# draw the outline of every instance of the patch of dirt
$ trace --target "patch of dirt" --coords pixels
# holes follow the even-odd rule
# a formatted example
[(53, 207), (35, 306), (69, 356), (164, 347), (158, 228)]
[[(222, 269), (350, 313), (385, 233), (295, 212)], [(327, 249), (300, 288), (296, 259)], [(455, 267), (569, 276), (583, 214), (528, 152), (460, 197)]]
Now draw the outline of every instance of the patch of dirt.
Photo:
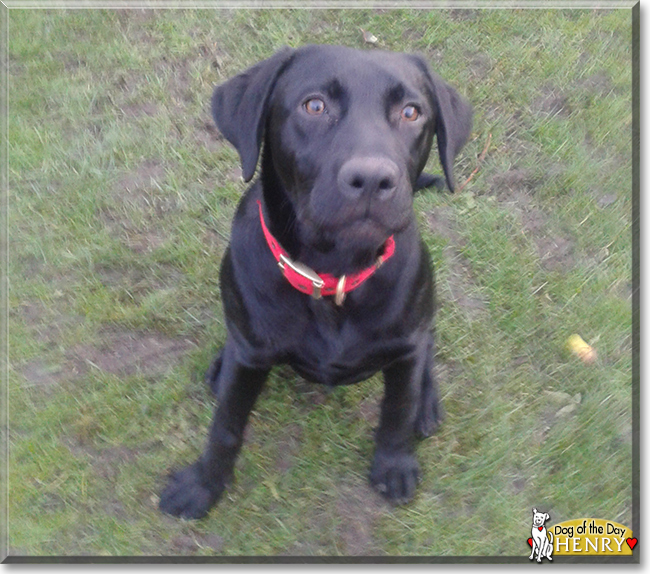
[[(142, 75), (134, 72), (127, 72), (125, 73), (116, 73), (112, 80), (114, 88), (118, 89), (122, 95), (118, 98), (121, 102), (125, 98), (127, 98), (135, 93), (139, 84), (143, 81)], [(145, 32), (141, 35), (145, 38), (149, 34)]]
[(450, 242), (456, 245), (461, 245), (461, 236), (457, 233), (455, 224), (451, 219), (451, 208), (439, 208), (434, 211), (426, 213), (426, 223), (433, 233), (446, 239)]
[(121, 463), (130, 462), (136, 459), (139, 455), (142, 452), (151, 450), (154, 446), (159, 446), (159, 442), (151, 443), (145, 443), (139, 448), (131, 448), (123, 446), (109, 447), (100, 449), (90, 445), (83, 441), (76, 438), (68, 437), (62, 439), (65, 445), (73, 456), (77, 458), (88, 458), (93, 465), (107, 468), (98, 474), (104, 478), (113, 478), (116, 474), (115, 467)]
[[(509, 198), (513, 192), (518, 192), (519, 194), (532, 195), (539, 183), (540, 182), (531, 169), (514, 167), (507, 171), (494, 174), (489, 180), (491, 193), (501, 200)], [(516, 198), (519, 202), (522, 198), (518, 196)]]
[(572, 111), (567, 95), (556, 88), (548, 86), (542, 88), (542, 94), (534, 100), (531, 107), (533, 112), (546, 114), (550, 116), (557, 116), (568, 117)]
[(44, 344), (49, 347), (56, 345), (63, 334), (66, 330), (83, 323), (84, 319), (81, 315), (69, 314), (63, 312), (51, 305), (47, 307), (40, 301), (22, 303), (17, 309), (17, 313), (22, 319), (24, 323), (29, 329), (31, 333), (37, 341)]
[(485, 53), (479, 53), (472, 54), (469, 58), (468, 66), (473, 77), (478, 81), (486, 79), (494, 65), (493, 59)]
[(579, 409), (583, 397), (579, 394), (572, 396), (565, 392), (557, 391), (543, 390), (544, 405), (540, 420), (535, 431), (532, 436), (533, 445), (539, 447), (545, 442), (549, 433), (554, 426), (559, 423), (564, 423), (575, 415)]
[(521, 212), (521, 220), (523, 229), (527, 232), (533, 233), (537, 233), (543, 230), (546, 225), (548, 217), (543, 211), (535, 208), (530, 208)]
[(147, 160), (136, 168), (130, 171), (121, 178), (118, 182), (118, 192), (129, 194), (146, 189), (158, 186), (164, 179), (166, 175), (164, 166), (158, 160)]
[(444, 362), (436, 358), (434, 362), (434, 375), (439, 387), (447, 387), (451, 385), (454, 378), (459, 370), (458, 364), (454, 361), (448, 361)]
[(59, 495), (53, 492), (47, 492), (43, 494), (44, 501), (40, 504), (40, 508), (46, 513), (55, 513), (63, 511), (66, 507), (66, 503), (64, 499)]
[(166, 91), (169, 97), (169, 101), (172, 106), (177, 108), (180, 113), (187, 105), (194, 102), (195, 95), (191, 85), (191, 69), (193, 62), (201, 58), (207, 58), (209, 54), (212, 59), (212, 66), (217, 69), (221, 66), (221, 60), (216, 52), (216, 46), (214, 47), (215, 51), (212, 54), (212, 47), (208, 45), (203, 45), (198, 51), (194, 60), (190, 58), (171, 59), (165, 55), (152, 64), (152, 72), (158, 77), (166, 80)]
[(512, 493), (515, 495), (519, 494), (525, 490), (526, 486), (526, 479), (523, 477), (518, 477), (513, 479), (511, 485)]
[(143, 443), (137, 447), (131, 447), (119, 446), (103, 448), (96, 448), (83, 436), (74, 435), (63, 438), (63, 442), (73, 456), (82, 461), (88, 461), (89, 465), (97, 479), (102, 481), (103, 495), (101, 501), (101, 507), (106, 516), (112, 516), (120, 520), (129, 520), (133, 512), (122, 503), (116, 489), (122, 468), (126, 464), (134, 462), (143, 453), (149, 452), (162, 446), (161, 441), (151, 441)]
[(481, 313), (487, 309), (487, 301), (480, 297), (471, 294), (471, 286), (475, 284), (468, 262), (457, 252), (453, 253), (451, 249), (445, 249), (443, 252), (451, 263), (450, 270), (448, 277), (448, 285), (450, 292), (452, 301), (462, 309), (470, 319), (477, 318)]
[(170, 338), (158, 333), (141, 333), (129, 331), (119, 331), (107, 334), (99, 346), (84, 344), (77, 345), (67, 353), (68, 357), (86, 370), (91, 367), (97, 368), (105, 372), (120, 376), (133, 374), (137, 372), (147, 376), (160, 375), (179, 362), (180, 358), (194, 345), (187, 339)]
[(296, 375), (289, 367), (286, 372), (281, 371), (287, 378), (296, 377), (295, 385), (296, 389), (295, 398), (295, 402), (299, 408), (310, 410), (326, 403), (327, 397), (332, 390), (323, 385), (309, 382)]
[(191, 532), (179, 534), (175, 536), (169, 541), (172, 554), (182, 555), (187, 554), (192, 554), (201, 549), (208, 549), (215, 552), (219, 552), (223, 549), (224, 539), (220, 536), (216, 534), (207, 534), (191, 531)]
[(125, 9), (115, 9), (114, 13), (118, 20), (122, 26), (132, 23), (139, 25), (146, 23), (152, 20), (161, 11), (153, 9), (127, 8)]
[(50, 390), (64, 380), (69, 380), (70, 376), (69, 371), (66, 371), (59, 365), (49, 363), (44, 360), (39, 358), (27, 362), (20, 370), (20, 372), (30, 386), (34, 386), (44, 390)]
[(118, 295), (125, 301), (139, 302), (151, 293), (178, 285), (182, 277), (181, 272), (169, 265), (160, 265), (145, 269), (121, 266), (98, 266), (95, 271), (104, 286), (120, 291)]
[(223, 144), (224, 138), (213, 123), (211, 118), (207, 119), (208, 113), (205, 118), (200, 118), (195, 121), (193, 125), (193, 134), (198, 143), (202, 147), (206, 147), (209, 151), (216, 152)]
[(124, 506), (120, 501), (116, 500), (112, 500), (102, 505), (103, 512), (108, 516), (114, 517), (120, 520), (126, 520), (129, 518), (129, 514)]
[(374, 396), (363, 399), (359, 406), (358, 413), (359, 417), (370, 425), (373, 429), (378, 427), (380, 418), (381, 400), (381, 396)]
[(610, 78), (606, 71), (601, 71), (584, 78), (582, 78), (576, 82), (576, 86), (585, 90), (597, 96), (602, 97), (610, 93), (614, 88), (614, 87)]
[(223, 252), (228, 244), (229, 238), (212, 229), (207, 228), (204, 233), (202, 240), (203, 244), (211, 251)]
[[(501, 203), (507, 205), (510, 211), (519, 218), (523, 232), (532, 239), (542, 267), (548, 271), (568, 272), (575, 266), (574, 240), (567, 235), (550, 231), (549, 226), (549, 217), (544, 211), (534, 206), (533, 201), (534, 190), (539, 184), (538, 179), (531, 170), (516, 167), (504, 172), (495, 174), (490, 181), (491, 191)], [(549, 168), (549, 177), (556, 177), (561, 171), (561, 166), (556, 165)]]
[(443, 49), (438, 46), (440, 45), (435, 45), (424, 50), (426, 56), (431, 65), (434, 70), (439, 68), (445, 60), (445, 54)]
[(424, 37), (425, 33), (424, 29), (407, 28), (402, 31), (401, 36), (405, 43), (416, 43)]
[(150, 230), (138, 231), (140, 230), (126, 233), (126, 243), (129, 248), (135, 252), (140, 254), (154, 251), (163, 245), (168, 238), (161, 232), (154, 230)]
[(46, 268), (44, 260), (33, 255), (29, 254), (21, 258), (20, 265), (21, 271), (28, 277), (33, 277), (38, 276), (43, 277), (48, 271)]
[(530, 196), (516, 192), (510, 199), (511, 211), (520, 218), (522, 230), (527, 237), (531, 238), (540, 261), (540, 265), (547, 271), (568, 272), (575, 266), (574, 240), (567, 236), (549, 231), (548, 216), (544, 211), (531, 206)]
[(7, 62), (8, 82), (15, 82), (19, 76), (23, 75), (27, 69), (27, 66), (19, 59), (12, 55), (8, 55)]
[(243, 174), (242, 170), (240, 166), (236, 166), (228, 172), (226, 176), (229, 181), (237, 183), (242, 181)]
[[(153, 159), (145, 161), (133, 169), (125, 173), (117, 180), (112, 189), (112, 198), (115, 202), (123, 204), (127, 209), (136, 209), (152, 222), (158, 219), (165, 218), (171, 213), (178, 211), (180, 206), (178, 198), (165, 193), (164, 188), (166, 176), (166, 170), (160, 161)], [(117, 210), (104, 210), (102, 217), (105, 222), (114, 225), (122, 224), (127, 227), (132, 227), (118, 208)]]
[(496, 103), (490, 103), (485, 108), (484, 112), (487, 123), (499, 122), (500, 123), (505, 121), (505, 127), (504, 136), (499, 146), (499, 154), (508, 154), (515, 162), (517, 158), (524, 158), (529, 157), (531, 153), (536, 153), (536, 144), (519, 136), (529, 130), (530, 112), (522, 110), (516, 110), (512, 113), (507, 112), (504, 105)]
[(597, 205), (601, 208), (606, 208), (615, 203), (618, 199), (616, 195), (610, 194), (605, 194), (598, 197), (597, 201)]
[(459, 21), (475, 21), (478, 17), (478, 10), (474, 9), (450, 9), (447, 13), (452, 20)]
[(545, 270), (550, 271), (568, 272), (575, 266), (574, 243), (571, 239), (557, 235), (553, 236), (547, 235), (543, 235), (535, 238), (536, 249), (542, 266)]
[[(164, 187), (166, 176), (166, 170), (160, 161), (153, 159), (145, 161), (135, 168), (125, 173), (115, 184), (112, 189), (112, 199), (130, 209), (137, 209), (152, 221), (166, 217), (179, 209), (179, 199), (164, 193)], [(114, 221), (124, 223), (124, 216), (116, 213), (112, 210), (105, 210), (102, 218), (106, 221)]]
[(293, 466), (296, 456), (299, 452), (301, 442), (302, 430), (299, 426), (294, 424), (285, 428), (285, 433), (277, 445), (276, 469), (279, 473), (284, 474)]
[(455, 223), (451, 220), (449, 210), (439, 209), (426, 215), (426, 219), (429, 227), (434, 233), (447, 239), (450, 243), (443, 250), (443, 254), (448, 264), (449, 271), (446, 277), (451, 299), (456, 305), (462, 309), (470, 319), (476, 319), (487, 307), (487, 302), (482, 298), (471, 294), (476, 283), (472, 275), (470, 264), (460, 252), (464, 242), (456, 230)]
[(388, 505), (366, 484), (353, 485), (343, 484), (338, 491), (336, 510), (340, 522), (337, 528), (337, 532), (340, 542), (340, 547), (345, 555), (353, 556), (374, 555), (382, 554), (381, 549), (373, 537), (373, 531), (377, 521), (388, 509)]
[[(626, 165), (631, 166), (631, 160), (630, 156), (621, 154), (613, 151), (609, 145), (607, 138), (599, 142), (591, 132), (587, 131), (584, 137), (584, 145), (588, 150), (593, 160), (601, 164), (601, 170), (609, 169), (613, 171), (617, 169), (622, 165)], [(594, 195), (602, 191), (596, 188)], [(630, 128), (631, 124), (626, 121), (626, 125)]]
[(313, 507), (309, 508), (309, 514), (305, 514), (309, 523), (303, 528), (301, 538), (293, 544), (285, 551), (279, 554), (281, 556), (326, 556), (329, 552), (329, 548), (335, 543), (335, 536), (334, 517), (332, 512), (315, 504)]
[(126, 118), (136, 118), (144, 116), (154, 117), (159, 111), (157, 104), (153, 102), (142, 102), (140, 103), (134, 103), (122, 105), (120, 108)]
[(101, 214), (101, 218), (106, 228), (110, 230), (112, 236), (119, 236), (123, 243), (130, 249), (139, 254), (150, 253), (160, 247), (169, 239), (165, 232), (155, 226), (155, 222), (151, 225), (137, 226), (127, 218), (110, 211), (106, 210)]
[(84, 68), (88, 65), (85, 59), (79, 57), (78, 54), (65, 54), (59, 57), (63, 60), (65, 71), (73, 73), (80, 68)]

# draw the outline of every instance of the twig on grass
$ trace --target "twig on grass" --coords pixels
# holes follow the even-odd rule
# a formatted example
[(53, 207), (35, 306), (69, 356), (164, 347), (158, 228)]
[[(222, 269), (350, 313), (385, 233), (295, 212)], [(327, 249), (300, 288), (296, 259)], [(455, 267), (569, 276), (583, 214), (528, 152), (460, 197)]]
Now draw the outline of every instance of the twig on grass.
[(483, 150), (479, 156), (477, 160), (477, 166), (463, 184), (459, 187), (458, 192), (460, 193), (464, 188), (472, 179), (479, 170), (481, 166), (481, 164), (484, 159), (488, 149), (491, 142), (492, 135), (489, 132), (488, 136), (487, 141)]

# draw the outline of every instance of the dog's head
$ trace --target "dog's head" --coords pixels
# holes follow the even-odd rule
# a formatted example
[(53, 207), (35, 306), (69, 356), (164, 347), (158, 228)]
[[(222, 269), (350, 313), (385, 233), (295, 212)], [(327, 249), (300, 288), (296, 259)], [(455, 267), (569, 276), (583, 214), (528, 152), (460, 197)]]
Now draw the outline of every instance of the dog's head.
[(545, 522), (550, 519), (550, 514), (542, 512), (538, 512), (537, 509), (533, 508), (533, 526), (538, 528), (544, 526)]
[(428, 158), (434, 135), (437, 139), (441, 163), (450, 189), (454, 189), (453, 160), (469, 136), (471, 125), (471, 107), (456, 91), (428, 69), (426, 62), (420, 56), (373, 51), (360, 51), (342, 47), (311, 45), (296, 50), (287, 48), (217, 87), (212, 100), (214, 119), (221, 132), (236, 148), (241, 158), (243, 177), (247, 181), (253, 177), (264, 141), (263, 178), (269, 178), (269, 185), (281, 186), (307, 240), (315, 244), (346, 243), (378, 247), (391, 234), (405, 227), (411, 219), (413, 187)]

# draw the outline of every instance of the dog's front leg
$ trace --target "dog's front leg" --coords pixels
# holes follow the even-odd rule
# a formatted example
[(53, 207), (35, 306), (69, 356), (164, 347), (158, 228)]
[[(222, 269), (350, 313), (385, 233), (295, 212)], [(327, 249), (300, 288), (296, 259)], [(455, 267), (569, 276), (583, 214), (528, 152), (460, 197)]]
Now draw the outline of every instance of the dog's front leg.
[(529, 560), (533, 560), (534, 558), (535, 550), (537, 546), (534, 536), (532, 538), (532, 547), (531, 554), (529, 558)]
[(393, 363), (383, 371), (385, 382), (385, 393), (382, 401), (380, 423), (375, 437), (376, 449), (370, 475), (371, 484), (383, 495), (391, 501), (397, 503), (405, 503), (413, 497), (419, 477), (419, 467), (413, 452), (413, 441), (414, 427), (418, 414), (422, 390), (424, 369), (428, 363), (427, 358), (428, 345), (425, 338), (414, 353)]
[(250, 413), (267, 377), (268, 369), (256, 368), (244, 365), (236, 360), (234, 348), (227, 343), (223, 351), (219, 373), (218, 394), (218, 404), (215, 411), (209, 435), (207, 447), (202, 455), (195, 463), (171, 475), (167, 486), (161, 494), (159, 507), (163, 511), (179, 517), (196, 519), (205, 516), (211, 507), (218, 501), (227, 485), (231, 480), (236, 457), (241, 447), (245, 427)]

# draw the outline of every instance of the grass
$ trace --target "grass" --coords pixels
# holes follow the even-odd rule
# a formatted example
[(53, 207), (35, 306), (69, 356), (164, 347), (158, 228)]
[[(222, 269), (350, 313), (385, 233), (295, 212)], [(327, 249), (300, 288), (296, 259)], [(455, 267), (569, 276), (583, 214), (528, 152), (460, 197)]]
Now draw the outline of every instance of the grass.
[[(543, 508), (556, 522), (588, 515), (632, 525), (631, 365), (631, 121), (631, 14), (629, 10), (347, 10), (55, 10), (9, 10), (9, 392), (9, 551), (13, 556), (76, 555), (271, 555), (526, 556), (531, 507)], [(217, 274), (242, 186), (236, 151), (215, 136), (208, 109), (212, 87), (283, 46), (333, 42), (364, 48), (361, 28), (378, 36), (380, 48), (424, 53), (434, 69), (467, 96), (475, 107), (474, 134), (456, 163), (457, 180), (468, 179), (491, 133), (491, 142), (479, 171), (460, 194), (420, 192), (414, 205), (437, 271), (438, 374), (447, 419), (438, 434), (418, 445), (423, 479), (414, 502), (398, 509), (385, 505), (366, 483), (382, 383), (379, 378), (327, 393), (284, 369), (275, 370), (253, 413), (232, 488), (206, 520), (191, 523), (170, 519), (157, 512), (157, 496), (168, 470), (194, 459), (202, 448), (211, 415), (211, 399), (201, 377), (225, 337)], [(576, 331), (599, 351), (598, 363), (587, 367), (564, 351), (565, 338)], [(428, 171), (440, 172), (437, 156), (432, 154)]]

